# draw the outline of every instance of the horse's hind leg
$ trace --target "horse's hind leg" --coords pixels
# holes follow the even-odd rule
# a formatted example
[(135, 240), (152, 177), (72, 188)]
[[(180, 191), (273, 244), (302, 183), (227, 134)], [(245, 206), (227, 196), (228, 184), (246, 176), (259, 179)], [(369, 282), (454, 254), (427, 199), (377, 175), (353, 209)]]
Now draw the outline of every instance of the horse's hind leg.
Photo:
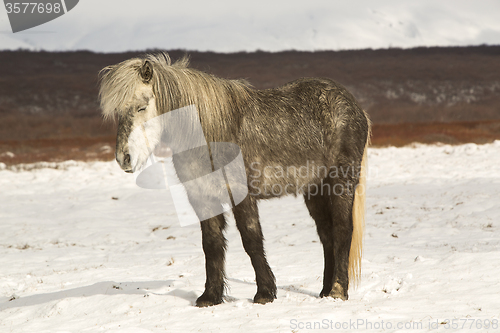
[[(324, 272), (323, 289), (320, 294), (321, 298), (327, 296), (347, 300), (348, 296), (349, 276), (348, 277), (349, 257), (353, 227), (352, 218), (352, 200), (346, 192), (348, 191), (347, 184), (337, 184), (330, 180), (326, 180), (327, 183), (322, 186), (319, 194), (313, 195), (307, 192), (304, 196), (306, 204), (311, 215), (316, 222), (318, 234), (323, 245), (325, 264)], [(338, 195), (334, 192), (338, 191)]]
[(332, 203), (331, 215), (333, 220), (334, 266), (333, 287), (327, 296), (348, 300), (349, 276), (349, 259), (353, 230), (352, 210), (354, 198), (354, 191), (352, 179), (336, 179), (338, 182), (332, 183), (332, 193), (330, 196)]
[(211, 306), (222, 303), (223, 294), (225, 283), (225, 277), (224, 268), (226, 244), (226, 240), (223, 234), (226, 224), (225, 217), (221, 214), (219, 215), (201, 222), (202, 236), (202, 244), (205, 255), (206, 277), (205, 292), (196, 300), (196, 306), (201, 307)]
[(256, 200), (250, 195), (234, 208), (233, 211), (237, 226), (242, 238), (242, 242), (245, 250), (250, 257), (253, 266), (256, 274), (257, 292), (254, 298), (255, 303), (265, 304), (273, 301), (276, 297), (276, 289), (275, 278), (266, 260), (263, 243), (263, 236), (259, 220), (257, 204)]
[(305, 202), (311, 216), (315, 221), (317, 227), (317, 231), (323, 246), (324, 254), (324, 267), (323, 288), (320, 293), (320, 297), (328, 296), (332, 288), (333, 282), (334, 266), (333, 223), (330, 211), (331, 204), (329, 195), (305, 193), (304, 198)]

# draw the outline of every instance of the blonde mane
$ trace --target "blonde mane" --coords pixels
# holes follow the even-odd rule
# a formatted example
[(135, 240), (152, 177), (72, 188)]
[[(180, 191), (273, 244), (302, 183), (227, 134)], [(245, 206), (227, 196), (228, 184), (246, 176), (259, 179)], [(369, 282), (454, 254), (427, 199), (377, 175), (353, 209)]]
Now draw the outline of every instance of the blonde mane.
[(142, 82), (140, 71), (145, 61), (149, 61), (153, 69), (153, 73), (151, 81), (159, 115), (189, 105), (195, 105), (198, 110), (203, 127), (208, 129), (208, 133), (220, 132), (221, 125), (231, 128), (237, 119), (237, 114), (242, 105), (248, 105), (248, 99), (252, 89), (247, 82), (240, 80), (226, 80), (189, 67), (189, 60), (186, 56), (173, 63), (168, 53), (159, 53), (155, 54), (149, 54), (142, 58), (133, 58), (103, 69), (100, 73), (100, 88), (99, 95), (102, 112), (105, 119), (111, 119), (123, 112), (126, 105), (132, 98), (137, 88)]

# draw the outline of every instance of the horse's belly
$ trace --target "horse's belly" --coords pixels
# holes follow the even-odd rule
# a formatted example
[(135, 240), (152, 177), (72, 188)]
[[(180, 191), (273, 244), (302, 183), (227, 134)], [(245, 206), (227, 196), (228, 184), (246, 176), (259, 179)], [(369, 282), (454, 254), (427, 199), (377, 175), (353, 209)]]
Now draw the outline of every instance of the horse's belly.
[(251, 163), (247, 172), (249, 191), (249, 195), (253, 195), (258, 198), (277, 197), (290, 194), (297, 195), (301, 195), (308, 192), (312, 184), (317, 184), (328, 175), (328, 168), (322, 164), (314, 161), (307, 161), (302, 165), (290, 165), (286, 166), (279, 164), (273, 164), (261, 165), (257, 162)]

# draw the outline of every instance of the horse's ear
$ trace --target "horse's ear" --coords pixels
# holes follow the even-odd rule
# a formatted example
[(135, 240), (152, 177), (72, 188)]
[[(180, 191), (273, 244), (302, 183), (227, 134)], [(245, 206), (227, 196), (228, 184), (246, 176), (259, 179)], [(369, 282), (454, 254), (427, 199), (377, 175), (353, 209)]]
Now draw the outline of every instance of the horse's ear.
[(151, 80), (153, 73), (153, 68), (151, 64), (148, 60), (146, 60), (143, 65), (140, 71), (141, 76), (144, 83), (149, 83)]

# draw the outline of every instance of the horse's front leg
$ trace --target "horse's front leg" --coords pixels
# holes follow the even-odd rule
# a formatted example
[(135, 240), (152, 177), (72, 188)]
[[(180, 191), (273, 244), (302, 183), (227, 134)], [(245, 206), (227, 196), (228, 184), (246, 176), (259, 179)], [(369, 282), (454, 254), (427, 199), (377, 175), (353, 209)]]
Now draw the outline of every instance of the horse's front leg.
[(225, 260), (226, 240), (223, 234), (226, 224), (226, 223), (223, 213), (212, 218), (202, 221), (201, 220), (202, 239), (202, 243), (205, 256), (206, 277), (205, 292), (196, 300), (196, 306), (201, 307), (211, 306), (222, 303), (225, 284), (225, 273), (224, 266)]
[(276, 289), (275, 278), (266, 260), (263, 243), (263, 236), (260, 224), (256, 200), (249, 194), (246, 199), (236, 206), (233, 211), (237, 226), (242, 238), (242, 242), (245, 250), (250, 257), (253, 266), (256, 274), (257, 292), (254, 298), (254, 302), (262, 304), (273, 302), (276, 297)]

